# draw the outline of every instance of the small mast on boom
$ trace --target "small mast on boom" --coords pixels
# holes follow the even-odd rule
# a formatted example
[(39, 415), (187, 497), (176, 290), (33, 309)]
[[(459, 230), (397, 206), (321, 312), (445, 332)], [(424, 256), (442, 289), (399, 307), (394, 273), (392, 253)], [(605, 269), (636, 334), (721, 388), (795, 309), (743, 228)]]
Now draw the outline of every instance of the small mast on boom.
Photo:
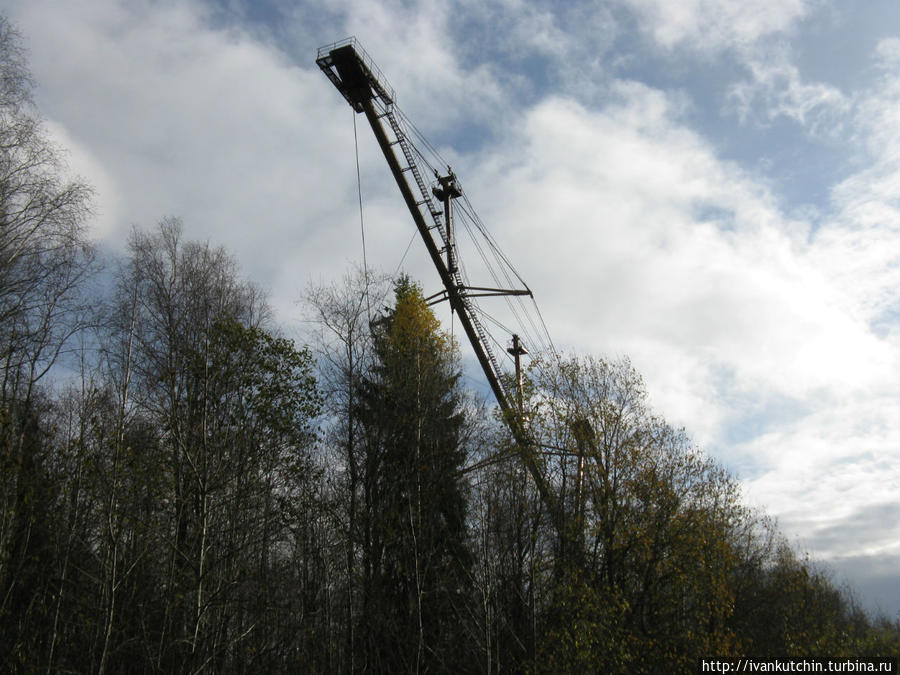
[[(530, 473), (559, 530), (563, 531), (563, 513), (540, 468), (534, 443), (524, 426), (520, 357), (528, 353), (517, 334), (512, 334), (513, 346), (508, 351), (515, 361), (517, 389), (515, 403), (507, 390), (499, 363), (491, 346), (492, 339), (480, 317), (493, 318), (478, 309), (476, 298), (495, 296), (527, 296), (533, 300), (532, 294), (476, 218), (475, 225), (504, 267), (502, 275), (492, 275), (496, 286), (472, 286), (465, 279), (457, 248), (457, 234), (454, 230), (454, 201), (461, 199), (469, 207), (455, 174), (448, 168), (445, 176), (432, 169), (438, 184), (429, 189), (423, 178), (422, 155), (404, 128), (405, 117), (395, 105), (395, 94), (378, 68), (353, 37), (319, 49), (317, 59), (318, 65), (356, 112), (365, 114), (384, 156), (442, 283), (443, 290), (428, 299), (437, 302), (446, 299), (460, 322), (517, 444), (519, 454)], [(502, 288), (501, 281), (518, 281), (522, 288)]]

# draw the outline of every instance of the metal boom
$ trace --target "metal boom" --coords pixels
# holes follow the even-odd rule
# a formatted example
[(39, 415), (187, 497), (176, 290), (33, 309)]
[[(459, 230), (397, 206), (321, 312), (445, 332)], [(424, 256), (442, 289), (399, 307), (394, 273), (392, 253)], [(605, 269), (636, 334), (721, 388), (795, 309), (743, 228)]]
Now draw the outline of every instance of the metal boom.
[[(439, 187), (430, 192), (415, 161), (412, 147), (395, 114), (395, 95), (376, 66), (353, 38), (319, 49), (316, 62), (356, 112), (365, 114), (444, 287), (441, 296), (447, 299), (460, 321), (519, 449), (519, 453), (530, 473), (558, 528), (562, 528), (562, 512), (538, 465), (534, 443), (522, 424), (520, 409), (515, 406), (501, 378), (501, 370), (490, 346), (487, 333), (473, 308), (470, 298), (488, 295), (532, 295), (529, 289), (506, 289), (471, 287), (465, 284), (456, 263), (453, 243), (451, 201), (461, 195), (452, 172), (445, 176), (438, 176)], [(442, 201), (443, 212), (435, 205), (432, 195)], [(383, 120), (387, 122), (394, 140), (388, 136)], [(435, 231), (440, 235), (440, 245), (433, 235)], [(394, 150), (399, 146), (402, 162)], [(426, 214), (431, 217), (432, 226), (426, 220)], [(414, 187), (407, 177), (412, 176)]]

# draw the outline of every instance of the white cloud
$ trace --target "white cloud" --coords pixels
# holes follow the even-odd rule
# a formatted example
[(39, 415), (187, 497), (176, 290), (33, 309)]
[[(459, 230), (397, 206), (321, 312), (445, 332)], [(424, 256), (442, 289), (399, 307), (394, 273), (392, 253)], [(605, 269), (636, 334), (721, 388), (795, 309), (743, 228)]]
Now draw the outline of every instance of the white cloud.
[(419, 126), (434, 133), (453, 123), (457, 124), (475, 115), (488, 115), (500, 106), (501, 85), (486, 66), (462, 69), (448, 24), (455, 7), (450, 3), (431, 0), (411, 3), (395, 2), (372, 2), (368, 0), (337, 0), (329, 4), (329, 10), (338, 18), (343, 34), (324, 39), (322, 44), (350, 35), (355, 36), (385, 74), (391, 84), (404, 83), (398, 94), (398, 105), (413, 117)]
[[(721, 161), (706, 141), (682, 123), (680, 106), (663, 93), (633, 82), (618, 84), (619, 100), (595, 111), (565, 99), (547, 100), (529, 112), (503, 154), (488, 161), (476, 182), (492, 186), (486, 217), (529, 278), (557, 341), (586, 351), (630, 355), (645, 378), (657, 409), (745, 475), (750, 500), (776, 515), (787, 533), (819, 556), (885, 553), (897, 534), (890, 523), (878, 522), (871, 505), (890, 503), (900, 482), (900, 389), (896, 381), (900, 340), (873, 329), (873, 309), (896, 301), (896, 233), (889, 229), (862, 229), (848, 216), (819, 229), (787, 218), (767, 190), (734, 164)], [(857, 536), (838, 547), (830, 534), (854, 517)]]
[(661, 0), (619, 0), (634, 12), (643, 30), (651, 35), (657, 44), (667, 49), (682, 49), (695, 54), (716, 55), (726, 52), (748, 71), (749, 78), (726, 85), (726, 107), (737, 114), (742, 122), (751, 121), (767, 124), (779, 117), (786, 117), (804, 126), (809, 133), (819, 136), (833, 136), (841, 132), (843, 117), (852, 104), (838, 88), (822, 82), (807, 82), (792, 62), (785, 38), (795, 31), (799, 23), (824, 4), (821, 0), (771, 0), (749, 3), (738, 0), (691, 0), (676, 2)]
[(682, 46), (702, 51), (712, 51), (746, 45), (766, 36), (787, 31), (814, 7), (820, 4), (819, 0), (764, 0), (750, 3), (739, 0), (681, 0), (675, 3), (668, 0), (618, 0), (634, 11), (642, 21), (645, 28), (661, 46), (668, 48)]
[(470, 21), (477, 16), (477, 23), (492, 27), (495, 31), (494, 40), (499, 43), (490, 46), (522, 57), (533, 56), (537, 53), (552, 57), (562, 56), (565, 52), (569, 36), (559, 24), (556, 8), (541, 6), (540, 2), (527, 2), (523, 0), (503, 0), (491, 3), (485, 3), (480, 0), (464, 0), (462, 4)]
[[(866, 154), (858, 153), (859, 171), (832, 188), (833, 213), (812, 236), (806, 257), (830, 282), (830, 296), (835, 307), (865, 332), (866, 341), (848, 340), (843, 350), (821, 364), (841, 377), (814, 400), (810, 413), (746, 443), (745, 454), (761, 458), (766, 470), (749, 484), (749, 493), (756, 502), (782, 515), (782, 525), (799, 534), (813, 553), (835, 561), (839, 568), (871, 569), (867, 560), (889, 560), (898, 565), (896, 517), (884, 516), (895, 511), (900, 478), (900, 339), (897, 321), (900, 316), (900, 212), (896, 198), (900, 191), (900, 119), (896, 112), (900, 99), (900, 78), (890, 66), (898, 52), (896, 40), (882, 42), (877, 48), (884, 74), (869, 90), (859, 92), (854, 123), (856, 141)], [(871, 367), (867, 376), (859, 380), (860, 358)]]
[(821, 406), (813, 413), (751, 441), (743, 448), (747, 454), (759, 458), (767, 470), (746, 483), (746, 492), (751, 502), (777, 514), (784, 530), (801, 537), (804, 545), (816, 556), (826, 559), (850, 555), (900, 554), (897, 548), (897, 519), (884, 517), (885, 510), (897, 509), (896, 495), (900, 484), (900, 466), (897, 461), (900, 445), (900, 405), (895, 391), (878, 394), (850, 396)]
[(610, 6), (588, 0), (571, 0), (565, 3), (531, 0), (503, 0), (487, 3), (480, 0), (461, 0), (452, 11), (449, 22), (464, 39), (453, 46), (466, 54), (469, 61), (485, 62), (496, 80), (505, 87), (532, 96), (536, 93), (556, 90), (579, 93), (583, 99), (590, 99), (605, 91), (613, 46), (622, 33)]
[(797, 67), (790, 63), (785, 52), (776, 49), (774, 54), (770, 52), (747, 57), (746, 65), (750, 73), (750, 79), (730, 85), (727, 92), (728, 107), (734, 110), (743, 123), (750, 119), (767, 123), (781, 116), (786, 117), (805, 127), (812, 135), (834, 136), (841, 130), (842, 116), (849, 111), (851, 103), (838, 88), (822, 83), (807, 83), (803, 81)]
[(93, 191), (90, 203), (92, 214), (91, 223), (92, 229), (91, 238), (105, 239), (114, 232), (120, 221), (119, 208), (116, 197), (115, 182), (104, 166), (88, 147), (84, 146), (69, 134), (65, 126), (53, 120), (45, 120), (45, 126), (49, 139), (59, 151), (64, 173), (70, 180), (87, 183)]
[(248, 276), (273, 289), (276, 305), (291, 307), (307, 274), (331, 267), (326, 254), (306, 256), (293, 284), (281, 276), (280, 259), (297, 260), (297, 251), (333, 244), (332, 229), (353, 216), (352, 211), (334, 208), (354, 203), (345, 193), (348, 177), (354, 173), (350, 112), (312, 62), (316, 51), (310, 49), (308, 68), (298, 68), (275, 49), (234, 28), (213, 28), (201, 5), (183, 3), (33, 2), (18, 6), (13, 18), (27, 35), (42, 35), (39, 49), (32, 45), (32, 65), (40, 85), (38, 102), (52, 117), (59, 133), (74, 148), (90, 148), (91, 162), (83, 165), (87, 179), (103, 190), (100, 204), (113, 204), (117, 223), (106, 223), (95, 232), (120, 245), (134, 223), (149, 225), (167, 214), (183, 217), (190, 237), (210, 240), (236, 251)]
[(861, 168), (832, 189), (833, 217), (821, 229), (816, 238), (814, 253), (817, 265), (828, 270), (843, 293), (846, 304), (886, 343), (892, 345), (895, 354), (900, 354), (900, 329), (896, 326), (900, 312), (900, 249), (897, 244), (900, 233), (900, 118), (900, 77), (891, 66), (897, 62), (900, 41), (892, 40), (881, 43), (876, 51), (881, 59), (883, 75), (869, 90), (860, 93), (855, 119), (856, 141), (865, 150), (856, 158)]
[[(530, 113), (515, 146), (525, 145), (526, 155), (498, 166), (499, 177), (481, 179), (504, 195), (503, 206), (491, 218), (508, 223), (503, 239), (520, 242), (515, 259), (524, 259), (529, 270), (546, 270), (542, 288), (550, 290), (558, 321), (570, 324), (576, 342), (633, 353), (662, 343), (676, 348), (702, 368), (727, 369), (745, 386), (763, 387), (778, 395), (797, 397), (840, 383), (863, 383), (881, 371), (883, 355), (867, 331), (867, 327), (835, 301), (831, 282), (807, 259), (802, 226), (783, 217), (766, 191), (733, 165), (719, 161), (707, 143), (678, 123), (664, 94), (633, 83), (619, 85), (623, 101), (597, 113), (562, 99), (545, 102)], [(821, 360), (836, 361), (838, 365), (823, 370)], [(666, 372), (662, 363), (647, 368), (654, 372)]]

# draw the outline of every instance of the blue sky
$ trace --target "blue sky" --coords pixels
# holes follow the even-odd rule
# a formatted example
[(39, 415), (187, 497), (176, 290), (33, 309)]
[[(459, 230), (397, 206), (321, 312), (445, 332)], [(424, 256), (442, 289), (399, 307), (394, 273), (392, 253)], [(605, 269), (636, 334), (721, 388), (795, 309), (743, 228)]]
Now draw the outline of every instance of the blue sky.
[[(303, 324), (298, 300), (307, 283), (337, 280), (360, 255), (352, 112), (314, 64), (317, 47), (355, 34), (390, 80), (402, 109), (453, 164), (478, 212), (535, 292), (556, 345), (568, 350), (630, 358), (645, 377), (654, 407), (743, 479), (746, 499), (775, 515), (787, 536), (856, 587), (866, 605), (900, 614), (900, 11), (897, 1), (777, 0), (615, 0), (588, 2), (335, 0), (331, 2), (211, 0), (1, 0), (0, 6), (25, 36), (48, 129), (69, 152), (70, 167), (97, 188), (93, 236), (108, 248), (121, 248), (133, 224), (150, 225), (165, 215), (182, 216), (189, 236), (224, 245), (236, 254), (245, 274), (269, 289), (282, 324), (302, 338)], [(361, 125), (360, 155), (369, 262), (393, 271), (412, 234), (412, 225), (370, 133)], [(433, 274), (418, 242), (403, 265), (428, 287)]]

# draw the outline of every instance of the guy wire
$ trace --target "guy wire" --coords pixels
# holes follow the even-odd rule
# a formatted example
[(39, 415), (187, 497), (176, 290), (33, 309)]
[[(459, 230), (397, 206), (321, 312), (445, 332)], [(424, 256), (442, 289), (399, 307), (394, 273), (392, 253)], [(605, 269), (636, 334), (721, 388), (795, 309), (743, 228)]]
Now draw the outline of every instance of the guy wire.
[(372, 317), (371, 306), (369, 296), (369, 277), (367, 265), (367, 259), (366, 244), (361, 187), (361, 176), (359, 154), (356, 114), (351, 108), (353, 119), (353, 123), (355, 150), (359, 210), (360, 226), (362, 245), (364, 278), (365, 282), (365, 294), (367, 309), (367, 318), (371, 323)]

